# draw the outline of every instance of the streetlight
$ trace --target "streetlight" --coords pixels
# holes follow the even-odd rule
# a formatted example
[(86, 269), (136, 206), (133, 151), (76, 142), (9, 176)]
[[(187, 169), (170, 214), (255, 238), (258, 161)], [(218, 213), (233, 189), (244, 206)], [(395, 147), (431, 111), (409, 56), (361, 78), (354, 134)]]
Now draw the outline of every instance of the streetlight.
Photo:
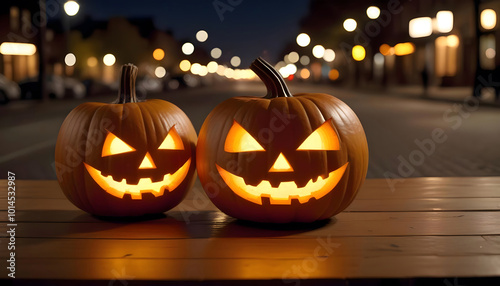
[(155, 70), (155, 75), (159, 78), (163, 78), (166, 74), (166, 69), (164, 67), (160, 66), (158, 66)]
[(67, 1), (63, 6), (65, 11), (68, 16), (74, 16), (78, 13), (80, 6), (76, 1)]
[(371, 6), (367, 8), (366, 12), (367, 16), (371, 19), (377, 19), (379, 17), (380, 13), (380, 9), (378, 7), (374, 6)]
[(103, 63), (107, 66), (111, 66), (115, 64), (116, 60), (115, 56), (112, 54), (106, 54), (103, 58)]
[(296, 41), (299, 46), (304, 47), (308, 46), (310, 42), (310, 37), (306, 33), (302, 33), (297, 36)]
[(343, 26), (346, 31), (351, 32), (355, 30), (357, 26), (357, 22), (353, 19), (352, 18), (348, 18), (343, 22)]
[(288, 59), (291, 63), (295, 63), (299, 61), (299, 54), (297, 52), (293, 51), (288, 54)]

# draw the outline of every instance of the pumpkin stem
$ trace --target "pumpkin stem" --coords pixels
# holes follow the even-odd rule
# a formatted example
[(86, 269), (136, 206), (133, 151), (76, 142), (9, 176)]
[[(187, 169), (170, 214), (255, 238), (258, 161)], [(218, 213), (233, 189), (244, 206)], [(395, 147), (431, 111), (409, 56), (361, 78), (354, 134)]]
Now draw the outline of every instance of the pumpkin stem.
[(133, 103), (138, 102), (136, 92), (135, 84), (138, 71), (138, 67), (134, 65), (129, 63), (129, 64), (122, 65), (121, 70), (121, 77), (118, 97), (115, 103), (121, 104), (128, 103)]
[(263, 82), (266, 86), (268, 94), (264, 98), (287, 97), (292, 97), (292, 96), (284, 80), (277, 70), (275, 70), (273, 66), (260, 57), (254, 60), (250, 66), (250, 68)]

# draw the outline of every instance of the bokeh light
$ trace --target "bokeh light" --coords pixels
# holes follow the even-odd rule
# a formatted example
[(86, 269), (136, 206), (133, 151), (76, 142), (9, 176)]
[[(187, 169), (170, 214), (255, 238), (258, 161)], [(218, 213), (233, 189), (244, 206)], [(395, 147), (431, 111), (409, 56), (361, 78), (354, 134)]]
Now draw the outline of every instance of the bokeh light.
[(351, 32), (355, 30), (357, 26), (357, 22), (353, 19), (352, 18), (348, 18), (343, 22), (343, 26), (346, 31)]
[(241, 59), (237, 56), (233, 56), (230, 61), (231, 65), (235, 67), (238, 67), (241, 63)]
[(377, 19), (380, 15), (380, 9), (378, 7), (374, 6), (371, 6), (367, 8), (366, 12), (367, 16), (371, 19)]
[(182, 50), (183, 54), (187, 55), (191, 55), (194, 51), (194, 45), (192, 43), (188, 42), (187, 42), (182, 45)]
[(212, 58), (216, 59), (220, 58), (222, 54), (222, 50), (219, 48), (213, 48), (210, 53)]
[(325, 48), (321, 45), (317, 45), (313, 47), (312, 52), (313, 56), (317, 58), (321, 58), (323, 57), (325, 52)]
[(201, 65), (199, 63), (195, 63), (191, 65), (190, 70), (192, 74), (199, 74), (199, 73), (201, 70)]
[(103, 62), (106, 66), (110, 66), (114, 65), (114, 64), (116, 61), (116, 59), (114, 55), (112, 54), (106, 54), (103, 58)]
[(196, 39), (200, 42), (205, 42), (208, 38), (208, 33), (206, 31), (202, 30), (201, 30), (196, 33)]
[(179, 69), (180, 67), (181, 71), (186, 72), (190, 70), (191, 66), (191, 64), (189, 60), (182, 60), (179, 65)]
[(64, 61), (67, 66), (74, 66), (76, 63), (76, 56), (72, 53), (68, 53), (65, 57)]
[(496, 25), (497, 19), (496, 12), (492, 9), (484, 9), (481, 13), (480, 15), (480, 19), (481, 27), (487, 30), (493, 29)]
[(98, 62), (97, 58), (92, 56), (93, 57), (89, 57), (87, 60), (87, 64), (89, 67), (93, 67), (97, 66)]
[(288, 59), (291, 63), (295, 63), (299, 61), (299, 54), (296, 52), (293, 51), (288, 54)]
[(339, 78), (339, 74), (340, 75), (338, 70), (336, 69), (331, 69), (328, 74), (329, 79), (333, 81), (337, 80)]
[(491, 59), (495, 58), (496, 54), (496, 53), (495, 49), (491, 48), (487, 48), (485, 52), (485, 56), (489, 59)]
[(64, 10), (68, 16), (74, 16), (78, 13), (80, 6), (76, 1), (67, 1), (64, 5)]
[(301, 64), (305, 66), (309, 64), (310, 63), (310, 59), (307, 55), (303, 55), (302, 57), (301, 55), (300, 62)]
[(163, 59), (165, 55), (165, 53), (163, 49), (158, 48), (153, 51), (153, 57), (154, 59), (159, 61)]
[(365, 57), (366, 56), (366, 52), (363, 46), (359, 45), (357, 45), (352, 48), (352, 56), (355, 61), (362, 61)]
[(216, 72), (218, 68), (218, 64), (214, 61), (212, 61), (207, 64), (207, 69), (209, 73), (214, 73)]
[(166, 74), (166, 69), (164, 67), (160, 66), (158, 66), (155, 70), (155, 76), (157, 76), (159, 78), (163, 78)]
[(299, 46), (304, 47), (308, 46), (311, 40), (310, 39), (309, 35), (305, 33), (302, 33), (297, 36), (296, 41)]
[(308, 79), (310, 76), (310, 71), (306, 68), (302, 68), (304, 69), (301, 69), (300, 73), (300, 77), (303, 79)]
[(331, 49), (326, 49), (324, 53), (323, 58), (326, 62), (330, 62), (334, 61), (336, 56), (335, 52)]

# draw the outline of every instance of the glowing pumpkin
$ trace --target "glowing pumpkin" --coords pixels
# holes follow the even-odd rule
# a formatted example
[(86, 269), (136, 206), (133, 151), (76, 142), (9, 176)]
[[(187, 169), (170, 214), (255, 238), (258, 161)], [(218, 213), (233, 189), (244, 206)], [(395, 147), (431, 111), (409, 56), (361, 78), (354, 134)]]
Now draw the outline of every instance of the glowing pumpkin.
[(69, 200), (79, 208), (90, 213), (103, 216), (133, 216), (163, 212), (177, 205), (183, 198), (194, 182), (196, 133), (188, 117), (177, 106), (162, 100), (138, 101), (135, 92), (135, 80), (138, 68), (129, 64), (123, 66), (119, 96), (116, 102), (111, 104), (99, 103), (84, 103), (75, 108), (64, 121), (59, 132), (55, 152), (56, 170), (60, 186)]
[(325, 94), (299, 94), (292, 96), (281, 77), (270, 64), (259, 58), (250, 67), (265, 82), (268, 92), (266, 97), (236, 97), (226, 100), (214, 109), (205, 120), (199, 135), (197, 147), (197, 169), (201, 183), (209, 197), (218, 208), (227, 214), (237, 218), (254, 221), (283, 223), (292, 222), (309, 222), (328, 218), (344, 210), (352, 201), (365, 178), (368, 164), (368, 149), (365, 134), (361, 124), (354, 112), (344, 103), (335, 97)]

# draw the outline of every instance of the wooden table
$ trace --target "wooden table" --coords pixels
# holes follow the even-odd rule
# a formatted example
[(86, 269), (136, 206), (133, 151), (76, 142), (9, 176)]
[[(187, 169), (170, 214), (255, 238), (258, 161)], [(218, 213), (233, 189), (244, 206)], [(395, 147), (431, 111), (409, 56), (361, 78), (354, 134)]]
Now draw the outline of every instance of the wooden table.
[[(103, 221), (77, 209), (63, 195), (56, 181), (16, 181), (16, 282), (31, 282), (23, 279), (40, 279), (55, 280), (46, 285), (65, 284), (72, 280), (75, 285), (94, 283), (105, 285), (150, 285), (154, 281), (165, 280), (177, 283), (181, 281), (192, 283), (204, 281), (211, 285), (234, 285), (236, 280), (248, 280), (237, 284), (252, 285), (258, 280), (272, 279), (276, 284), (295, 285), (343, 285), (364, 279), (363, 285), (371, 281), (376, 285), (382, 279), (437, 279), (439, 285), (469, 285), (454, 277), (483, 277), (499, 283), (495, 276), (500, 276), (500, 177), (477, 178), (414, 178), (398, 183), (392, 193), (385, 179), (374, 179), (366, 181), (357, 198), (347, 210), (329, 221), (306, 226), (275, 226), (251, 224), (235, 220), (218, 211), (203, 194), (200, 186), (196, 185), (186, 200), (167, 214), (136, 221)], [(6, 186), (1, 188), (1, 238), (2, 279), (6, 279), (5, 259), (8, 254), (6, 242), (7, 218)], [(7, 181), (1, 180), (0, 185), (7, 186)]]

